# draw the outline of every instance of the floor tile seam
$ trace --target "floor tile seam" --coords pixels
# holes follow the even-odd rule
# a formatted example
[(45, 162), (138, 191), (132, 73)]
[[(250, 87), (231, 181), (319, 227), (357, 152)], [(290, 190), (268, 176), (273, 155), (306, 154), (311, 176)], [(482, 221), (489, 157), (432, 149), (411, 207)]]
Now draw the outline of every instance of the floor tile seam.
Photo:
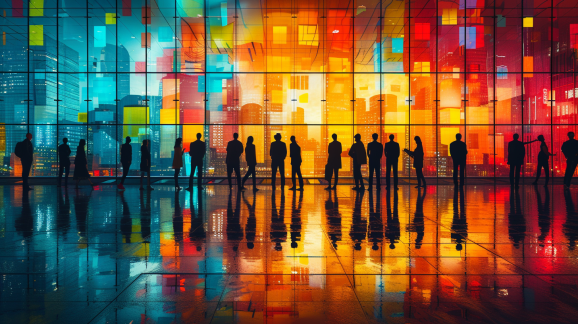
[(88, 323), (91, 323), (95, 321), (104, 311), (118, 299), (120, 295), (121, 295), (130, 287), (141, 277), (142, 273), (137, 276), (118, 293), (116, 295), (112, 300), (108, 302), (108, 304), (103, 307), (93, 318), (88, 321)]

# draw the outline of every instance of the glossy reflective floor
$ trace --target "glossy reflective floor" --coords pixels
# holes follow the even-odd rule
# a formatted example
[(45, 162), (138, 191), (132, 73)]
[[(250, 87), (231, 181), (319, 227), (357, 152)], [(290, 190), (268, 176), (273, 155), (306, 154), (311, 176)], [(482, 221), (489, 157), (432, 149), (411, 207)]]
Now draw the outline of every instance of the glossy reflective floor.
[(424, 192), (404, 184), (398, 192), (357, 193), (344, 184), (330, 194), (320, 185), (307, 185), (303, 193), (277, 190), (273, 193), (269, 186), (261, 186), (262, 191), (230, 194), (227, 185), (209, 185), (204, 192), (175, 192), (171, 185), (156, 185), (154, 192), (142, 192), (132, 185), (120, 194), (112, 184), (63, 190), (51, 185), (40, 185), (24, 196), (19, 186), (0, 185), (0, 322), (5, 323), (291, 323), (402, 323), (435, 322), (443, 323), (574, 322), (578, 316), (578, 185), (566, 191), (559, 184), (548, 188), (525, 185), (515, 192), (502, 185), (468, 185), (462, 193), (447, 185), (429, 186)]

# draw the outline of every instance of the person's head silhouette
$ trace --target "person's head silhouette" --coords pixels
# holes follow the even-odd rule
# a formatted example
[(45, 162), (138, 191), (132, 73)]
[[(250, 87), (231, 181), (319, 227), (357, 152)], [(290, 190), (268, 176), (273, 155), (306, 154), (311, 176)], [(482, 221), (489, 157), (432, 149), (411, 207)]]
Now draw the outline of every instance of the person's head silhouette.
[(569, 139), (573, 139), (575, 134), (573, 133), (575, 132), (568, 132), (567, 136), (568, 136)]
[(542, 135), (540, 135), (537, 137), (538, 141), (544, 142), (545, 140), (544, 136)]
[(200, 140), (202, 136), (202, 134), (201, 133), (197, 133), (196, 136), (198, 140)]
[(360, 134), (356, 134), (354, 137), (355, 141), (357, 142), (361, 141), (361, 136)]
[(419, 136), (415, 136), (414, 139), (417, 144), (421, 144), (422, 142), (420, 137)]
[(514, 141), (517, 141), (519, 138), (519, 134), (515, 133), (513, 136)]
[(129, 137), (128, 135), (125, 139), (127, 144), (129, 144), (131, 141), (130, 135)]
[(27, 138), (30, 142), (31, 141), (33, 137), (31, 133), (27, 133), (26, 136), (26, 140)]
[(390, 141), (393, 141), (394, 140), (394, 136), (395, 135), (391, 134), (389, 136)]
[(459, 133), (456, 134), (456, 139), (457, 141), (461, 141), (462, 137), (463, 136)]
[(276, 133), (274, 137), (274, 138), (276, 141), (280, 141), (282, 137), (280, 133)]
[(291, 142), (294, 143), (295, 143), (295, 136), (291, 136), (290, 139)]
[(372, 138), (375, 142), (378, 138), (378, 134), (376, 133), (375, 133), (373, 135), (372, 133)]
[(81, 139), (79, 142), (79, 146), (85, 146), (86, 142), (84, 139)]
[(234, 140), (237, 140), (238, 136), (239, 136), (238, 133), (234, 133), (233, 136)]
[(332, 134), (332, 138), (335, 142), (337, 139), (337, 134), (333, 133), (335, 134)]
[(247, 139), (247, 144), (252, 144), (254, 139), (253, 136), (249, 136)]
[(65, 145), (68, 141), (68, 138), (63, 138), (63, 142)]

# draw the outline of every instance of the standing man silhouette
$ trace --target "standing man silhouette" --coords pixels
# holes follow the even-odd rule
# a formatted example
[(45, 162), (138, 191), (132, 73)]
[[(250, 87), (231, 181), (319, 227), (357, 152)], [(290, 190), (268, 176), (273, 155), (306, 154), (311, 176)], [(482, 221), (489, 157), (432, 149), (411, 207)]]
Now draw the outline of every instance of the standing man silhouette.
[(349, 156), (353, 157), (353, 170), (355, 185), (356, 186), (351, 189), (356, 190), (360, 190), (364, 191), (365, 189), (361, 172), (361, 167), (363, 164), (367, 164), (367, 157), (365, 147), (361, 139), (361, 135), (359, 134), (354, 135), (355, 143), (351, 147), (349, 151)]
[(334, 177), (334, 185), (335, 186), (331, 187), (331, 179), (328, 179), (328, 186), (324, 189), (327, 190), (336, 189), (338, 182), (338, 175), (339, 171), (342, 167), (341, 155), (342, 151), (342, 147), (341, 143), (337, 139), (337, 134), (332, 134), (333, 141), (328, 145), (328, 157), (327, 168), (333, 171)]
[(452, 142), (449, 147), (450, 152), (453, 162), (453, 178), (454, 186), (458, 187), (458, 169), (459, 167), (460, 178), (459, 182), (460, 186), (464, 187), (464, 179), (466, 163), (466, 157), (468, 153), (466, 144), (461, 141), (462, 137), (461, 133), (456, 133), (456, 141)]
[(570, 186), (572, 178), (578, 163), (578, 141), (574, 139), (574, 132), (568, 132), (567, 136), (568, 136), (569, 140), (564, 142), (561, 148), (562, 151), (567, 160), (566, 169), (564, 179), (564, 186), (567, 190)]
[(238, 188), (240, 189), (242, 185), (241, 181), (240, 170), (240, 163), (239, 159), (243, 152), (243, 147), (242, 143), (238, 139), (238, 134), (234, 132), (233, 136), (233, 140), (228, 142), (227, 149), (226, 148), (227, 154), (226, 156), (227, 174), (229, 186), (229, 189), (232, 190), (232, 186), (231, 177), (233, 170), (236, 174), (237, 184)]
[(252, 175), (253, 187), (253, 191), (255, 192), (259, 190), (256, 186), (257, 182), (256, 181), (256, 173), (255, 168), (257, 163), (256, 158), (256, 151), (255, 146), (253, 143), (254, 139), (251, 135), (247, 139), (245, 150), (245, 157), (248, 168), (248, 170), (243, 178), (242, 183), (242, 190), (246, 190), (244, 184), (248, 178), (248, 177)]
[(389, 190), (390, 186), (390, 179), (391, 171), (393, 168), (394, 185), (394, 189), (398, 191), (398, 161), (400, 154), (400, 147), (398, 143), (394, 141), (394, 135), (390, 133), (389, 138), (391, 140), (384, 145), (384, 154), (386, 158), (386, 189)]
[(32, 166), (33, 160), (33, 146), (31, 142), (33, 137), (31, 133), (27, 133), (25, 141), (19, 142), (16, 146), (15, 153), (17, 157), (21, 158), (22, 172), (23, 190), (32, 190), (28, 183), (28, 179), (30, 171)]
[(71, 151), (69, 145), (67, 144), (68, 140), (67, 138), (63, 138), (63, 143), (58, 147), (59, 161), (59, 168), (58, 187), (62, 186), (61, 185), (62, 176), (65, 169), (65, 187), (67, 187), (68, 178), (69, 176), (70, 162), (70, 158)]
[[(292, 170), (292, 181), (293, 187), (288, 190), (296, 190), (303, 191), (303, 180), (301, 170), (302, 157), (301, 156), (301, 149), (295, 139), (295, 135), (290, 137), (291, 142), (290, 147), (290, 154)], [(298, 176), (299, 182), (299, 189), (296, 188), (296, 175)]]
[(520, 176), (521, 168), (524, 162), (525, 150), (524, 143), (518, 140), (519, 136), (516, 132), (513, 136), (513, 141), (508, 143), (508, 165), (510, 165), (510, 174), (509, 172), (510, 184), (512, 186), (519, 187), (519, 180)]
[(383, 145), (377, 141), (378, 137), (377, 133), (372, 134), (373, 141), (367, 144), (367, 155), (369, 158), (369, 190), (372, 190), (373, 180), (373, 175), (375, 170), (377, 185), (377, 190), (380, 191), (381, 187), (380, 177), (381, 171), (381, 159), (383, 155)]
[(191, 159), (191, 170), (189, 180), (189, 186), (185, 190), (191, 191), (193, 186), (193, 177), (196, 169), (197, 173), (197, 186), (198, 190), (203, 190), (202, 183), (203, 161), (205, 155), (206, 149), (205, 142), (201, 141), (202, 133), (196, 133), (197, 140), (190, 143), (189, 152)]
[(287, 155), (287, 148), (285, 143), (281, 141), (282, 136), (278, 132), (274, 137), (275, 141), (271, 143), (270, 148), (270, 156), (272, 160), (271, 164), (272, 174), (272, 189), (275, 190), (276, 182), (276, 174), (278, 169), (281, 176), (281, 186), (284, 190), (285, 182), (285, 178), (284, 161)]
[(121, 181), (117, 187), (121, 190), (125, 189), (123, 184), (129, 172), (130, 166), (132, 162), (132, 148), (130, 144), (131, 143), (131, 139), (128, 135), (124, 144), (122, 144), (121, 149), (121, 162), (123, 169), (123, 175)]

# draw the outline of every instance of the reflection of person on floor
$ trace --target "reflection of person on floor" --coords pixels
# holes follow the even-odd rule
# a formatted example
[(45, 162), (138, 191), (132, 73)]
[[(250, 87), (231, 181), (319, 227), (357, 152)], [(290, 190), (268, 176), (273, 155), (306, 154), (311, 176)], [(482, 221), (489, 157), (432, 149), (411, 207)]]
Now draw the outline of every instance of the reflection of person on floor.
[(381, 216), (381, 204), (380, 200), (381, 194), (377, 192), (376, 199), (376, 204), (374, 208), (374, 192), (370, 190), (369, 193), (369, 203), (370, 207), (369, 214), (369, 223), (368, 238), (372, 243), (372, 250), (376, 251), (380, 248), (378, 244), (382, 242), (384, 237), (384, 233), (383, 222)]
[(227, 225), (226, 230), (227, 240), (229, 244), (232, 244), (232, 248), (235, 253), (238, 249), (239, 243), (243, 237), (243, 231), (240, 224), (240, 211), (241, 191), (237, 191), (235, 206), (235, 208), (233, 211), (232, 200), (232, 193), (230, 192), (228, 197), (227, 212)]
[[(189, 234), (189, 237), (196, 247), (197, 252), (202, 250), (202, 245), (206, 237), (206, 234), (204, 226), (203, 213), (203, 196), (202, 191), (198, 190), (196, 196), (196, 202), (194, 199), (194, 194), (192, 190), (190, 193), (190, 202), (191, 222), (191, 226)], [(196, 213), (195, 210), (195, 204), (196, 206)]]
[(301, 231), (302, 227), (301, 216), (301, 210), (303, 199), (303, 191), (300, 190), (298, 203), (296, 203), (297, 198), (296, 198), (297, 194), (294, 190), (293, 195), (292, 203), (291, 222), (290, 228), (291, 232), (291, 248), (297, 248), (298, 244), (297, 242), (301, 241)]
[(180, 249), (182, 245), (184, 236), (183, 229), (184, 227), (181, 207), (180, 202), (179, 191), (175, 191), (174, 203), (175, 203), (174, 211), (173, 216), (173, 230), (175, 243), (178, 243)]
[(390, 243), (389, 248), (391, 249), (395, 249), (395, 243), (397, 243), (400, 238), (400, 225), (398, 213), (398, 192), (396, 191), (393, 192), (394, 197), (393, 198), (393, 211), (391, 205), (390, 191), (387, 191), (387, 204), (386, 202), (387, 210), (387, 227), (385, 236), (386, 236)]
[(65, 236), (70, 228), (70, 202), (69, 195), (67, 190), (64, 190), (64, 196), (61, 192), (57, 192), (59, 204), (58, 205), (58, 212), (56, 221), (56, 225), (57, 231), (59, 235), (63, 235), (66, 240), (66, 236)]
[(281, 243), (287, 242), (287, 227), (284, 222), (285, 198), (284, 194), (281, 194), (281, 198), (280, 207), (279, 211), (277, 210), (275, 194), (272, 194), (271, 197), (272, 217), (270, 235), (271, 241), (275, 243), (275, 251), (281, 251), (282, 247)]
[(526, 224), (521, 205), (520, 195), (518, 190), (510, 190), (510, 212), (508, 215), (509, 224), (508, 228), (509, 232), (509, 238), (513, 241), (515, 249), (518, 249), (521, 241), (523, 243), (525, 238), (526, 228)]
[(563, 143), (561, 149), (567, 161), (566, 169), (564, 179), (564, 185), (566, 189), (570, 186), (572, 178), (577, 166), (578, 162), (578, 140), (574, 139), (575, 133), (569, 131), (567, 135), (569, 139)]
[(122, 217), (120, 221), (120, 227), (121, 233), (124, 238), (123, 244), (124, 243), (131, 243), (132, 226), (132, 222), (130, 214), (129, 206), (125, 199), (124, 194), (125, 193), (121, 191), (119, 195), (122, 203)]
[(550, 225), (551, 221), (550, 212), (550, 196), (549, 191), (547, 187), (545, 189), (545, 200), (546, 201), (542, 202), (541, 195), (537, 187), (534, 188), (536, 195), (536, 199), (538, 206), (538, 223), (540, 230), (540, 235), (538, 239), (540, 246), (544, 246), (544, 242), (550, 231)]
[(256, 200), (257, 195), (253, 195), (253, 202), (251, 205), (245, 197), (243, 192), (242, 198), (247, 207), (249, 214), (245, 227), (245, 238), (248, 249), (254, 249), (254, 244), (256, 233), (256, 223), (257, 223), (255, 210)]
[(367, 219), (362, 217), (362, 206), (363, 198), (365, 191), (361, 190), (356, 192), (355, 201), (352, 216), (352, 224), (350, 230), (350, 237), (354, 245), (354, 250), (361, 250), (361, 242), (365, 240), (368, 228)]
[(32, 237), (33, 231), (33, 219), (32, 212), (29, 200), (28, 194), (25, 190), (22, 193), (22, 206), (21, 213), (19, 217), (15, 219), (15, 228), (18, 233), (24, 237), (22, 238), (28, 239)]
[(76, 219), (78, 236), (79, 236), (79, 243), (82, 244), (83, 248), (86, 247), (87, 239), (86, 235), (87, 231), (87, 216), (89, 208), (90, 198), (90, 193), (88, 196), (82, 193), (83, 192), (79, 192), (75, 195), (74, 199), (74, 207)]
[(578, 213), (576, 212), (572, 196), (569, 190), (564, 190), (564, 195), (566, 207), (566, 221), (563, 226), (563, 231), (568, 241), (569, 250), (573, 251), (576, 246), (576, 242), (578, 239)]
[(412, 222), (409, 226), (409, 232), (416, 232), (415, 247), (416, 249), (420, 249), (422, 245), (424, 234), (424, 220), (423, 203), (425, 199), (426, 194), (426, 190), (423, 190), (423, 196), (421, 193), (421, 189), (418, 190), (418, 195), (416, 200), (416, 204), (414, 217)]
[(331, 187), (331, 179), (328, 179), (328, 186), (324, 189), (327, 190), (336, 189), (338, 182), (338, 175), (339, 171), (342, 167), (341, 154), (343, 152), (341, 143), (337, 139), (337, 134), (332, 134), (333, 141), (328, 145), (328, 155), (327, 168), (331, 170), (333, 174), (334, 180), (334, 185), (335, 186)]
[(337, 243), (342, 240), (342, 226), (341, 215), (339, 211), (337, 195), (336, 191), (331, 192), (333, 193), (329, 193), (328, 198), (325, 203), (325, 210), (327, 218), (328, 233), (333, 246), (336, 250), (338, 246)]
[(456, 250), (460, 252), (463, 248), (462, 243), (466, 242), (468, 235), (468, 227), (465, 208), (464, 191), (462, 187), (459, 190), (459, 209), (458, 206), (458, 190), (454, 190), (453, 205), (453, 218), (451, 228), (451, 238), (453, 243), (456, 243)]
[(140, 209), (141, 231), (141, 235), (144, 242), (150, 242), (151, 228), (151, 196), (152, 195), (148, 194), (145, 203), (144, 194), (141, 190), (140, 195)]

